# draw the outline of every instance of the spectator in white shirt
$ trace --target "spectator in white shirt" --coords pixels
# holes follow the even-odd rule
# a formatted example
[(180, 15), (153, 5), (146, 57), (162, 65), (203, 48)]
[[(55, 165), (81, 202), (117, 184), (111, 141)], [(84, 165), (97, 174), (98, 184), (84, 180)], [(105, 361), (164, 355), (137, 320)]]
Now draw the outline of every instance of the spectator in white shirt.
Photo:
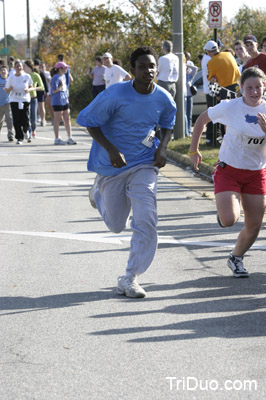
[(159, 58), (158, 63), (158, 70), (157, 81), (158, 85), (165, 89), (171, 94), (173, 98), (175, 98), (176, 92), (176, 83), (178, 79), (179, 73), (179, 61), (178, 56), (172, 53), (173, 46), (172, 42), (167, 40), (163, 42), (162, 48), (164, 53), (164, 55)]
[(113, 58), (111, 54), (107, 52), (102, 56), (103, 64), (107, 67), (104, 74), (105, 80), (106, 89), (112, 85), (119, 82), (131, 80), (131, 76), (124, 69), (118, 65), (113, 64)]

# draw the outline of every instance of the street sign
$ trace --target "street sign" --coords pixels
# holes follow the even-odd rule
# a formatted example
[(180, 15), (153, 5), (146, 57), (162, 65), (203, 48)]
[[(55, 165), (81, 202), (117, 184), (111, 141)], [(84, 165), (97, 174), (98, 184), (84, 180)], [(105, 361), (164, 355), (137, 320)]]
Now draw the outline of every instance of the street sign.
[(208, 24), (210, 28), (221, 28), (222, 26), (222, 1), (210, 1), (209, 4), (209, 13)]
[(2, 55), (8, 55), (9, 53), (9, 48), (1, 48), (0, 53)]
[(31, 57), (31, 48), (26, 48), (25, 51), (25, 58), (30, 59)]

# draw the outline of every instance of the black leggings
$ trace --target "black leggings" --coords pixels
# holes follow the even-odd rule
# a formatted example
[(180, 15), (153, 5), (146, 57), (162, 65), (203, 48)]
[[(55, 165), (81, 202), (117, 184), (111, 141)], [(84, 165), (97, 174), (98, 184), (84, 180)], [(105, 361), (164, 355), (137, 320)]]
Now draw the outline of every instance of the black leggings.
[(24, 135), (29, 129), (29, 109), (30, 103), (28, 102), (23, 102), (23, 109), (19, 109), (19, 103), (17, 102), (11, 102), (11, 107), (13, 120), (13, 124), (15, 129), (15, 136), (17, 140), (22, 140), (24, 139)]

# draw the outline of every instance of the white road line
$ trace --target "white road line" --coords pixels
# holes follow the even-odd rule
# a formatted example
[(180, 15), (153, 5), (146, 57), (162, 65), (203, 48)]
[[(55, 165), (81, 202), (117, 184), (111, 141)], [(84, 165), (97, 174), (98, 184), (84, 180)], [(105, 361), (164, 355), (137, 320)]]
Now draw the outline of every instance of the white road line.
[[(41, 232), (19, 231), (0, 231), (0, 234), (22, 235), (26, 236), (41, 237), (61, 239), (68, 240), (73, 240), (90, 242), (107, 243), (114, 244), (123, 245), (123, 242), (129, 242), (131, 239), (131, 234), (125, 234), (117, 235), (107, 232), (103, 234), (77, 233), (55, 232)], [(159, 244), (173, 244), (187, 246), (219, 247), (233, 248), (234, 244), (229, 243), (225, 242), (188, 240), (177, 239), (171, 236), (159, 236)], [(266, 250), (266, 245), (256, 245), (251, 247), (254, 249)]]
[(108, 233), (106, 234), (91, 234), (75, 233), (53, 232), (38, 232), (16, 231), (0, 231), (1, 234), (21, 235), (39, 237), (52, 238), (68, 240), (74, 240), (90, 242), (109, 243), (123, 245), (120, 239), (114, 235)]
[(31, 183), (35, 183), (47, 185), (67, 186), (87, 186), (93, 183), (95, 179), (91, 178), (87, 178), (89, 179), (85, 181), (73, 181), (53, 180), (47, 180), (27, 179), (14, 179), (4, 178), (0, 178), (0, 181), (15, 182)]
[[(82, 162), (83, 161), (86, 162), (87, 158), (87, 154), (79, 154), (73, 153), (75, 154), (63, 153), (54, 151), (54, 152), (47, 153), (29, 152), (25, 153), (19, 152), (2, 152), (1, 151), (0, 156), (24, 156), (29, 157), (27, 156), (38, 157), (54, 157), (58, 158), (62, 157), (66, 158), (76, 158), (74, 159), (80, 158)], [(85, 157), (85, 161), (84, 159)]]
[[(86, 186), (91, 185), (94, 181), (94, 173), (91, 172), (92, 175), (93, 173), (93, 177), (88, 177), (88, 180), (84, 181), (73, 181), (55, 180), (31, 179), (27, 179), (7, 178), (0, 178), (0, 181), (11, 182), (31, 183), (33, 184), (37, 183), (38, 184), (50, 185), (65, 186)], [(158, 181), (158, 188), (162, 189), (164, 188), (173, 190), (175, 187), (176, 189), (180, 186), (178, 184), (174, 184), (170, 186), (166, 186), (162, 185)]]

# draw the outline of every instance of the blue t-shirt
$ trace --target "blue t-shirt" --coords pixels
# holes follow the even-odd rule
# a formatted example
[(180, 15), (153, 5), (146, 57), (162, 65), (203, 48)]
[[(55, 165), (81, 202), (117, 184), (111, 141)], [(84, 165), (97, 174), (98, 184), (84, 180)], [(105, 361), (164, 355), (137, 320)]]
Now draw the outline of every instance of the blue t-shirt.
[[(52, 77), (51, 86), (51, 105), (54, 106), (63, 106), (67, 104), (68, 104), (68, 92), (67, 88), (65, 75), (62, 75), (56, 74)], [(53, 91), (58, 89), (58, 88), (58, 87), (63, 84), (63, 85), (62, 89), (58, 92), (57, 93), (53, 93)]]
[(7, 79), (3, 79), (0, 75), (0, 106), (2, 106), (10, 102), (10, 94), (7, 94), (4, 89), (7, 81)]
[(152, 93), (148, 94), (141, 94), (136, 91), (133, 86), (132, 81), (128, 81), (115, 84), (99, 94), (88, 106), (79, 113), (77, 120), (78, 124), (85, 127), (100, 127), (104, 135), (125, 157), (127, 165), (119, 169), (112, 166), (109, 157), (108, 152), (94, 140), (92, 146), (88, 163), (88, 169), (104, 176), (110, 176), (117, 175), (132, 167), (142, 163), (153, 163), (155, 151), (159, 144), (159, 140), (154, 137), (153, 131), (157, 125), (163, 128), (172, 129), (175, 123), (176, 107), (175, 103), (169, 93), (161, 87), (154, 85), (154, 89)]

